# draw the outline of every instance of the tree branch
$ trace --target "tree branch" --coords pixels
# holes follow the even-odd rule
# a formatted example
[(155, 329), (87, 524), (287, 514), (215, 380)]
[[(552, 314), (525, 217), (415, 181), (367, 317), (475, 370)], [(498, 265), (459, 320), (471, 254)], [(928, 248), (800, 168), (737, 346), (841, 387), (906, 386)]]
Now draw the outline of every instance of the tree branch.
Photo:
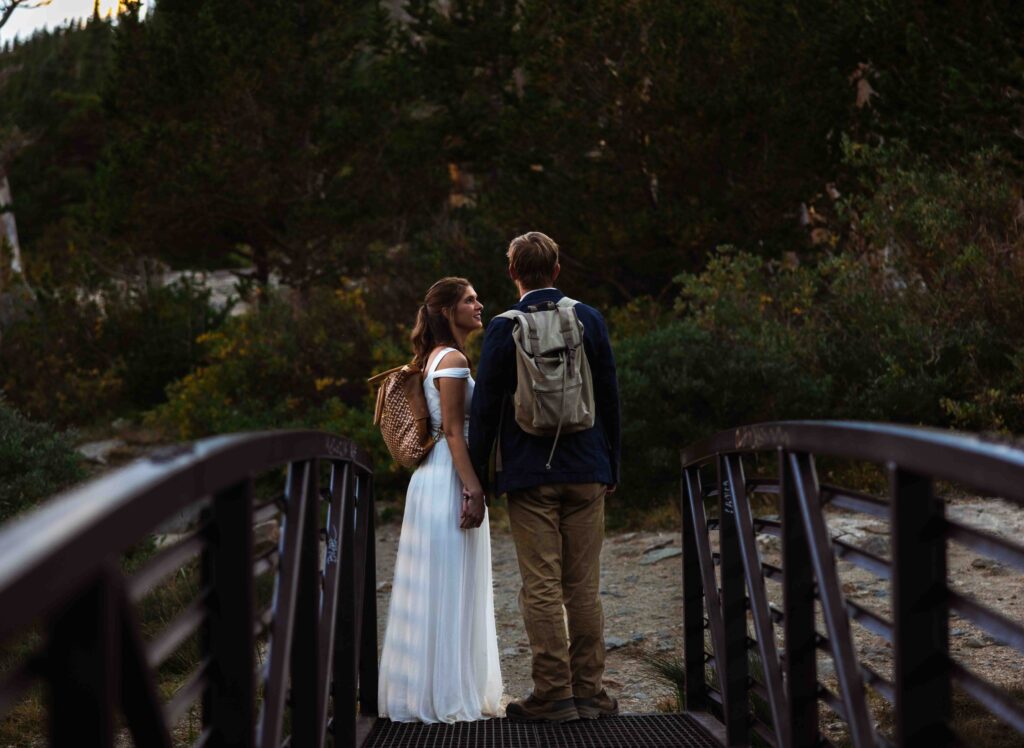
[(52, 0), (37, 0), (33, 3), (28, 0), (0, 0), (0, 29), (4, 26), (17, 8), (22, 7), (29, 9), (37, 8), (47, 6), (51, 4)]

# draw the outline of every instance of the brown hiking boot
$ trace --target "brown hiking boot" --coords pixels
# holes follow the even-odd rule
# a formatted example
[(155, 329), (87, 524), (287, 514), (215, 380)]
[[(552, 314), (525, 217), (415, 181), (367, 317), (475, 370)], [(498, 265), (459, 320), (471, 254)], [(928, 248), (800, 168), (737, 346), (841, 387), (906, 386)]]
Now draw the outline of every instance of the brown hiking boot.
[(614, 716), (619, 713), (619, 707), (617, 699), (608, 695), (606, 691), (602, 690), (601, 692), (593, 697), (585, 698), (574, 698), (575, 704), (580, 719), (596, 719), (600, 717)]
[(522, 701), (509, 703), (506, 709), (506, 717), (512, 721), (524, 721), (533, 722), (537, 721), (560, 722), (572, 721), (580, 718), (573, 698), (549, 701), (538, 699), (532, 694)]

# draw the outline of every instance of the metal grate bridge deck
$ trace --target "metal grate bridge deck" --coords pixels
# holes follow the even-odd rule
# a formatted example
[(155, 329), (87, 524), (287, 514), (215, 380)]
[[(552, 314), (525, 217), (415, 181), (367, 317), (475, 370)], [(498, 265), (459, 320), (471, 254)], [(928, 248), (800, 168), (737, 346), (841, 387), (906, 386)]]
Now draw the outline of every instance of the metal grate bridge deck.
[(685, 714), (652, 714), (623, 716), (556, 724), (519, 722), (499, 719), (449, 724), (396, 723), (381, 719), (374, 728), (366, 744), (366, 748), (459, 748), (463, 747), (496, 748), (687, 748), (720, 748), (720, 743), (716, 742), (695, 719)]

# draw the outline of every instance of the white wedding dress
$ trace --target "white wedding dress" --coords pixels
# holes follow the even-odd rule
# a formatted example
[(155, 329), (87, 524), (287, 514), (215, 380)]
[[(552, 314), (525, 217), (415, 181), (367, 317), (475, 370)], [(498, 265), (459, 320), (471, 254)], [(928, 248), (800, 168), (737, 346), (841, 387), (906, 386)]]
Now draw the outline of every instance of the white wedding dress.
[[(409, 484), (396, 561), (379, 676), (379, 714), (394, 721), (449, 722), (478, 720), (498, 714), (502, 690), (494, 613), (489, 529), (487, 515), (479, 529), (459, 529), (463, 485), (456, 471), (446, 441), (442, 437), (416, 469)], [(434, 430), (441, 422), (440, 394), (434, 380), (442, 376), (467, 379), (465, 409), (467, 420), (475, 382), (466, 368), (436, 369), (438, 363), (452, 348), (437, 354), (423, 383)]]

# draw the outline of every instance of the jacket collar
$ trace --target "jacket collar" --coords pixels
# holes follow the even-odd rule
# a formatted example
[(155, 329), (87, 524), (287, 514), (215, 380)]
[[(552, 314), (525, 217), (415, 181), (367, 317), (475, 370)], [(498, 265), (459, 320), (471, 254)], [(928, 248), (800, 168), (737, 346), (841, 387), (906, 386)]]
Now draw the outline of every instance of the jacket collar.
[(529, 306), (550, 301), (555, 302), (559, 301), (564, 295), (558, 288), (547, 288), (528, 292), (513, 308), (524, 312)]

